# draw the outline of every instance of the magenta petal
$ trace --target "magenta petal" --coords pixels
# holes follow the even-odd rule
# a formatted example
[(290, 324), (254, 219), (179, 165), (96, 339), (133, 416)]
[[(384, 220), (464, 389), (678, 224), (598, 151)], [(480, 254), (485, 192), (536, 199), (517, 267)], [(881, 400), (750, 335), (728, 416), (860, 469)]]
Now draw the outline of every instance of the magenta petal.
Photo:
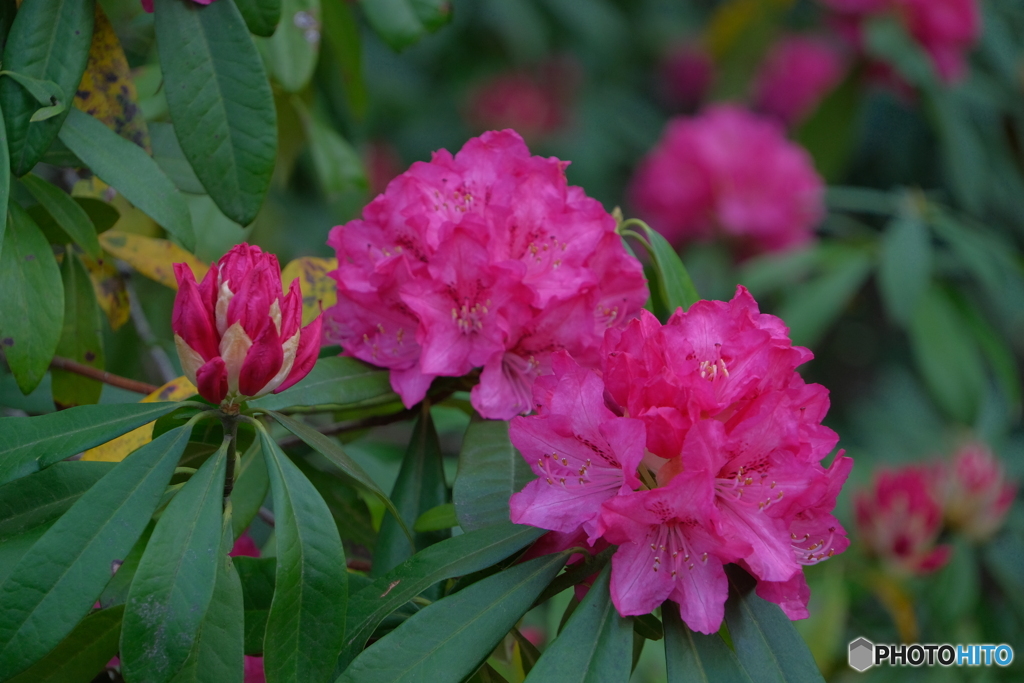
[(803, 572), (799, 571), (788, 581), (778, 582), (757, 581), (756, 594), (763, 599), (778, 604), (791, 620), (804, 619), (809, 616), (807, 604), (811, 594)]
[(409, 408), (422, 401), (436, 375), (425, 374), (417, 366), (403, 370), (392, 369), (390, 373), (390, 382), (393, 389), (400, 396), (405, 407)]
[(239, 380), (238, 391), (244, 396), (258, 396), (280, 370), (283, 362), (283, 351), (280, 339), (274, 326), (269, 324), (264, 326), (260, 335), (255, 339), (246, 353), (245, 359), (239, 371)]
[(648, 614), (655, 609), (672, 594), (675, 583), (671, 576), (670, 572), (659, 569), (660, 564), (653, 562), (659, 551), (652, 548), (649, 540), (653, 535), (653, 530), (649, 530), (648, 535), (640, 537), (639, 542), (621, 544), (612, 558), (612, 572), (610, 588), (613, 603), (620, 615), (624, 616)]
[(292, 386), (306, 376), (315, 364), (318, 358), (320, 347), (322, 316), (318, 316), (314, 321), (301, 330), (299, 344), (294, 363), (291, 370), (286, 378), (274, 393), (280, 392)]
[(213, 403), (218, 404), (226, 397), (228, 391), (227, 374), (225, 362), (220, 356), (213, 358), (198, 369), (196, 373), (197, 379), (197, 390), (202, 397)]
[(183, 264), (175, 264), (175, 273), (179, 283), (179, 289), (175, 298), (172, 316), (172, 330), (184, 340), (186, 344), (207, 362), (218, 355), (219, 340), (213, 324), (212, 311), (203, 305), (201, 295), (190, 270)]
[(724, 604), (728, 596), (728, 581), (721, 560), (710, 553), (706, 560), (693, 562), (684, 569), (679, 570), (672, 598), (679, 604), (681, 618), (691, 630), (710, 635), (718, 631), (724, 616)]
[(145, 12), (149, 13), (153, 13), (154, 9), (153, 4), (153, 0), (141, 0), (141, 4)]

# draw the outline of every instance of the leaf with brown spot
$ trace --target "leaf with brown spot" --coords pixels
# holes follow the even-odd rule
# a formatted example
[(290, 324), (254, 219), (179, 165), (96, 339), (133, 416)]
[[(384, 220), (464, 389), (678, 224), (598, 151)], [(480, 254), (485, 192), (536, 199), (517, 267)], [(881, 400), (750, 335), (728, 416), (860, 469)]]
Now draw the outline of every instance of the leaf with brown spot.
[(138, 104), (138, 96), (123, 49), (111, 24), (98, 3), (95, 7), (95, 24), (88, 60), (88, 64), (74, 99), (75, 106), (97, 118), (121, 136), (137, 144), (148, 152), (152, 152), (146, 121)]
[(298, 278), (302, 295), (303, 309), (303, 324), (309, 324), (320, 312), (335, 304), (337, 300), (336, 289), (336, 281), (327, 274), (331, 271), (337, 269), (337, 258), (302, 257), (289, 262), (282, 271), (282, 283), (286, 292), (292, 281)]
[(83, 253), (77, 255), (88, 272), (98, 304), (107, 317), (111, 328), (116, 331), (127, 322), (130, 316), (130, 305), (126, 287), (124, 282), (113, 263), (113, 258), (106, 254), (99, 259), (94, 259)]
[(192, 270), (197, 280), (201, 280), (210, 267), (187, 251), (168, 240), (152, 238), (113, 230), (109, 230), (99, 236), (100, 243), (109, 253), (126, 262), (141, 274), (166, 286), (176, 290), (177, 284), (173, 269), (173, 263), (186, 263)]

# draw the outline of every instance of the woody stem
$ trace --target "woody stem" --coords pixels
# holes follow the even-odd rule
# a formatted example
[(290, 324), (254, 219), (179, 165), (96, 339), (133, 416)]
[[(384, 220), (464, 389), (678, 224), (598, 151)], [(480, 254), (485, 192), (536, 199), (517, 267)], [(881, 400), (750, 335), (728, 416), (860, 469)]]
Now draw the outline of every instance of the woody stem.
[(237, 444), (238, 414), (232, 414), (221, 412), (221, 419), (224, 430), (225, 436), (229, 438), (227, 453), (227, 458), (225, 479), (223, 493), (224, 500), (226, 505), (232, 491), (234, 483), (235, 462), (237, 458)]

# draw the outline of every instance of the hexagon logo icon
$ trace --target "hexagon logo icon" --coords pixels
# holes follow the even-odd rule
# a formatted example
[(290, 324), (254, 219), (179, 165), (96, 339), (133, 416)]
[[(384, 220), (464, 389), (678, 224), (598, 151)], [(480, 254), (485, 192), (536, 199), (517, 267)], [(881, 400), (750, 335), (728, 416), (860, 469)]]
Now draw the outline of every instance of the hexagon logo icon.
[(860, 672), (862, 672), (873, 666), (873, 656), (874, 644), (863, 637), (861, 637), (849, 643), (849, 649), (848, 660), (850, 667)]

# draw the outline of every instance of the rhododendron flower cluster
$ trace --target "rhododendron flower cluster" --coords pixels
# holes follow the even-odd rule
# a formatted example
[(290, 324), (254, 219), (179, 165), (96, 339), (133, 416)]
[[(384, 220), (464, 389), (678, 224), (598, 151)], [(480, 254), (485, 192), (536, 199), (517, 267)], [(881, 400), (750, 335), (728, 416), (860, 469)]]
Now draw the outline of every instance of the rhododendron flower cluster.
[(859, 19), (882, 12), (890, 12), (900, 17), (909, 32), (928, 53), (939, 75), (948, 83), (959, 81), (966, 71), (965, 54), (977, 41), (981, 32), (981, 13), (977, 0), (821, 0), (824, 4), (846, 15)]
[(283, 293), (279, 263), (275, 256), (247, 243), (235, 246), (210, 269), (198, 285), (190, 268), (184, 264), (173, 264), (179, 288), (174, 303), (172, 326), (176, 346), (184, 373), (203, 398), (223, 406), (232, 406), (250, 398), (282, 391), (302, 379), (316, 362), (320, 346), (321, 316), (302, 328), (302, 299), (298, 280), (293, 281), (287, 294)]
[(751, 295), (741, 286), (731, 302), (699, 301), (688, 312), (677, 311), (664, 326), (646, 311), (629, 325), (606, 333), (600, 371), (585, 368), (566, 354), (556, 355), (553, 375), (538, 378), (533, 388), (537, 414), (512, 420), (510, 438), (539, 477), (511, 498), (511, 520), (558, 532), (563, 539), (582, 532), (591, 546), (607, 542), (618, 546), (612, 560), (611, 594), (620, 615), (646, 614), (669, 598), (679, 603), (682, 618), (694, 630), (709, 634), (719, 629), (729, 588), (723, 564), (736, 563), (758, 578), (757, 594), (780, 605), (790, 618), (806, 618), (809, 593), (801, 567), (823, 561), (848, 547), (844, 529), (831, 513), (853, 461), (839, 453), (826, 468), (821, 462), (837, 444), (837, 434), (820, 424), (829, 406), (826, 388), (804, 382), (794, 368), (812, 358), (809, 350), (792, 346), (782, 320), (759, 312)]
[(879, 558), (887, 565), (905, 574), (925, 574), (940, 568), (948, 561), (952, 550), (949, 546), (937, 544), (943, 521), (942, 509), (933, 489), (931, 473), (924, 467), (911, 466), (895, 470), (884, 470), (877, 474), (870, 490), (859, 493), (855, 500), (856, 521), (859, 534), (869, 554)]
[(694, 110), (705, 99), (715, 79), (715, 68), (713, 60), (707, 51), (695, 45), (688, 44), (677, 47), (668, 54), (662, 63), (660, 71), (661, 89), (666, 99), (674, 107), (684, 110)]
[(936, 484), (939, 498), (943, 505), (946, 522), (950, 527), (972, 539), (980, 541), (988, 538), (1001, 526), (1016, 496), (1017, 486), (1007, 480), (1003, 467), (987, 445), (979, 442), (969, 442), (959, 449), (949, 463), (940, 463), (937, 467)]
[(483, 369), (471, 396), (474, 407), (486, 418), (506, 419), (531, 408), (531, 386), (537, 376), (549, 370), (552, 353), (565, 349), (585, 362), (596, 363), (604, 330), (622, 326), (637, 313), (648, 295), (640, 263), (625, 250), (613, 218), (581, 189), (567, 185), (564, 162), (532, 156), (520, 136), (510, 129), (471, 139), (456, 156), (441, 149), (429, 163), (417, 163), (390, 183), (386, 191), (365, 208), (363, 218), (332, 229), (328, 243), (338, 251), (338, 303), (327, 311), (326, 337), (343, 345), (345, 353), (390, 370), (391, 384), (408, 407), (421, 400), (436, 376), (463, 376), (477, 368)]
[(482, 130), (512, 128), (528, 140), (535, 140), (553, 132), (563, 125), (566, 117), (560, 92), (565, 83), (553, 84), (545, 83), (543, 79), (521, 72), (511, 72), (499, 75), (483, 84), (472, 93), (468, 103), (467, 116), (471, 124)]
[(841, 55), (820, 38), (805, 36), (789, 36), (775, 44), (768, 53), (753, 83), (753, 103), (757, 110), (772, 116), (788, 125), (795, 125), (811, 114), (821, 101), (843, 78), (845, 66)]
[(642, 160), (630, 187), (631, 200), (640, 215), (675, 245), (720, 233), (753, 250), (780, 250), (807, 242), (824, 212), (824, 185), (806, 151), (786, 139), (777, 123), (755, 115), (734, 105), (715, 106), (692, 118), (676, 118), (669, 123), (659, 144)]

